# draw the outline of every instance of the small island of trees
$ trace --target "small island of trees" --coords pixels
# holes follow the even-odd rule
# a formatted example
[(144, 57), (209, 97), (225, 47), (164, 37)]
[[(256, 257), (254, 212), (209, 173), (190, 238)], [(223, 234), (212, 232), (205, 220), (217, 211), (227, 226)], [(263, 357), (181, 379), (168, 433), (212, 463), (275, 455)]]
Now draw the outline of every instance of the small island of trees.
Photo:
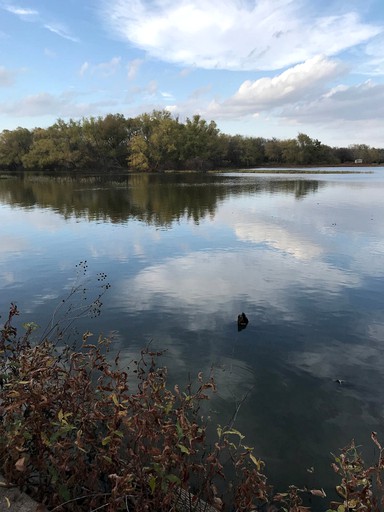
[(183, 122), (166, 110), (145, 113), (133, 118), (126, 118), (121, 114), (109, 114), (104, 117), (93, 117), (66, 121), (59, 119), (51, 127), (30, 129), (19, 127), (14, 130), (3, 130), (0, 134), (0, 168), (9, 171), (24, 170), (69, 171), (88, 169), (103, 170), (159, 171), (168, 169), (177, 170), (201, 170), (233, 168), (249, 168), (261, 166), (322, 165), (346, 165), (358, 161), (366, 165), (384, 163), (384, 148), (373, 148), (361, 143), (345, 147), (329, 147), (303, 133), (299, 133), (296, 138), (284, 140), (225, 134), (220, 131), (214, 121), (207, 122), (197, 114)]

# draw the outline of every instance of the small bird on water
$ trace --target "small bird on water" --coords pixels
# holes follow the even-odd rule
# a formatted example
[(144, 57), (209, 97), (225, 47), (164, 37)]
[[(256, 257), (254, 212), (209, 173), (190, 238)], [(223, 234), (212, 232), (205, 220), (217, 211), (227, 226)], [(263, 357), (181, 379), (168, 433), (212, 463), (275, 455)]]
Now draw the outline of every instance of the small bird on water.
[(249, 322), (248, 318), (247, 317), (243, 311), (242, 313), (238, 315), (237, 323), (238, 325), (238, 331), (240, 331), (246, 328)]

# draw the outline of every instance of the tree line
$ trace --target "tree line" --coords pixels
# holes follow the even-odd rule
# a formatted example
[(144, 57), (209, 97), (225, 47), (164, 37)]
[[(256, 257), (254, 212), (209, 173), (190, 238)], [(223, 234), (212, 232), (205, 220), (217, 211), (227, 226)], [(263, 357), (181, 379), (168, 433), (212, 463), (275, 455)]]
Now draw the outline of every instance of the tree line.
[(121, 114), (109, 114), (104, 117), (94, 117), (65, 121), (59, 118), (51, 127), (30, 129), (19, 127), (14, 130), (3, 130), (0, 134), (0, 168), (8, 170), (80, 170), (85, 169), (102, 170), (125, 169), (135, 171), (188, 170), (201, 170), (233, 168), (248, 168), (266, 165), (336, 165), (352, 163), (358, 160), (365, 164), (378, 164), (384, 162), (384, 148), (376, 148), (363, 144), (357, 144), (346, 147), (330, 147), (300, 132), (296, 138), (284, 140), (226, 134), (221, 132), (214, 121), (207, 122), (197, 114), (183, 122), (164, 110), (155, 112), (145, 113), (133, 118), (126, 118)]

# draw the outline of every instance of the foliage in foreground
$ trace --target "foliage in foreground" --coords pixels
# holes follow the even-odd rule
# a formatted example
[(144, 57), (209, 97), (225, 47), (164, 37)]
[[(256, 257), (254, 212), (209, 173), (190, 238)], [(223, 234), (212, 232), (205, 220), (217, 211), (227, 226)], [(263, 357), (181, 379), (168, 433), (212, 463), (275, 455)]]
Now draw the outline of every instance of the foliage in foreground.
[[(220, 510), (250, 511), (254, 510), (303, 512), (310, 509), (302, 505), (302, 493), (325, 497), (324, 491), (290, 487), (288, 492), (274, 495), (264, 473), (264, 465), (243, 442), (243, 436), (231, 426), (217, 428), (217, 441), (211, 444), (207, 440), (207, 427), (201, 415), (201, 405), (216, 388), (212, 376), (205, 380), (199, 373), (195, 385), (190, 384), (183, 393), (176, 385), (173, 391), (166, 387), (166, 369), (156, 366), (159, 353), (143, 350), (140, 358), (132, 363), (132, 369), (121, 368), (118, 357), (112, 362), (108, 356), (109, 340), (101, 337), (94, 343), (90, 343), (91, 333), (83, 334), (81, 350), (59, 350), (52, 341), (45, 339), (36, 345), (31, 342), (32, 324), (27, 324), (25, 336), (19, 336), (13, 322), (19, 313), (16, 305), (11, 305), (9, 315), (0, 332), (0, 471), (8, 482), (26, 491), (52, 511), (136, 511), (208, 510), (200, 500)], [(341, 501), (331, 503), (331, 510), (345, 512), (350, 510), (377, 511), (383, 508), (383, 491), (380, 477), (384, 467), (383, 451), (374, 433), (371, 437), (379, 451), (378, 463), (366, 469), (353, 443), (335, 458), (334, 469), (341, 479), (337, 490)]]

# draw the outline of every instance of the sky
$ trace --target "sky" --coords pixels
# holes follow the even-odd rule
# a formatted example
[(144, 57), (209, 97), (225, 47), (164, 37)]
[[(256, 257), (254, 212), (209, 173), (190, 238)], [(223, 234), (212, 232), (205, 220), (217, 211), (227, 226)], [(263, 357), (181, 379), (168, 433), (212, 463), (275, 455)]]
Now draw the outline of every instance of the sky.
[(384, 0), (49, 0), (0, 0), (0, 132), (5, 129), (47, 127), (60, 118), (65, 120), (119, 113), (128, 118), (166, 108), (183, 122), (197, 113), (208, 121), (214, 120), (222, 132), (254, 137), (289, 139), (303, 132), (327, 145), (340, 147), (355, 144), (384, 148)]

